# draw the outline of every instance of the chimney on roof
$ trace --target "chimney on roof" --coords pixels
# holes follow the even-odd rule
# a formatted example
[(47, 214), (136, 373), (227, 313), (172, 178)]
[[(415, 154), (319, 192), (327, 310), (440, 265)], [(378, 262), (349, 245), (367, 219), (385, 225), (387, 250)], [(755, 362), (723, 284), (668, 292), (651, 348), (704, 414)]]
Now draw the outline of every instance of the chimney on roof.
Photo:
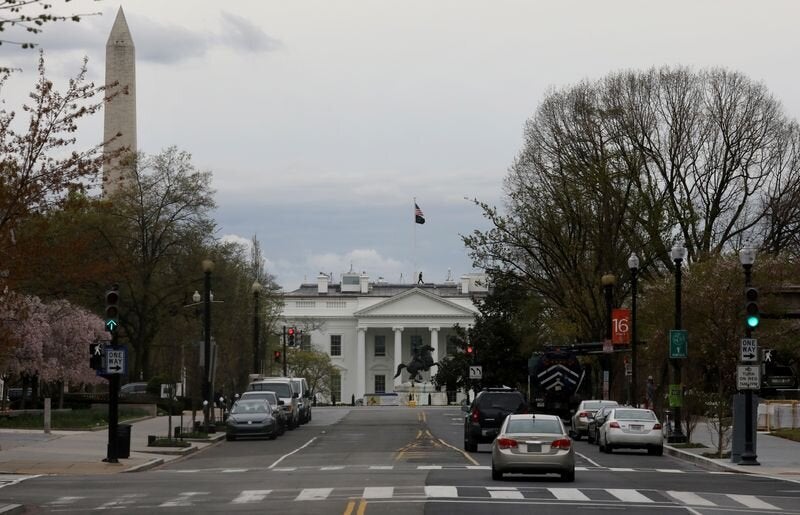
[(469, 292), (470, 278), (466, 275), (462, 275), (461, 278), (461, 293), (464, 294), (468, 294)]
[(325, 274), (320, 272), (317, 278), (318, 288), (318, 294), (327, 294), (328, 292), (329, 277)]
[(369, 291), (369, 276), (365, 273), (367, 272), (362, 271), (362, 272), (359, 279), (360, 285), (360, 292), (363, 294), (367, 294)]

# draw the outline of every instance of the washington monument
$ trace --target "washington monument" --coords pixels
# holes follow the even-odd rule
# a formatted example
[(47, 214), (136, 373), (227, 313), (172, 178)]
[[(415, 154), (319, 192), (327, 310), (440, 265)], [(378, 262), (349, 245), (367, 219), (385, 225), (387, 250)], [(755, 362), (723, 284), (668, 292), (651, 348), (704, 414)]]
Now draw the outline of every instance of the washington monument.
[[(117, 84), (106, 91), (107, 97), (119, 92), (113, 99), (107, 101), (104, 110), (104, 142), (116, 137), (113, 142), (104, 144), (105, 161), (103, 167), (103, 191), (105, 196), (111, 194), (119, 188), (126, 177), (132, 175), (134, 164), (132, 158), (137, 150), (135, 60), (135, 47), (121, 6), (117, 14), (106, 45), (105, 85)], [(119, 155), (113, 154), (121, 150)]]

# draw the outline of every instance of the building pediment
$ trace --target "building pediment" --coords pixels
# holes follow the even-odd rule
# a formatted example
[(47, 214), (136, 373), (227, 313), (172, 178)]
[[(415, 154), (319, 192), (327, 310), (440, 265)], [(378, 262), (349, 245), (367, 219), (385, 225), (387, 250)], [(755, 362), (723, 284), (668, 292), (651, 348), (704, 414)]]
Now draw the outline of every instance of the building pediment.
[(361, 310), (355, 311), (354, 316), (361, 318), (374, 317), (467, 317), (474, 318), (476, 312), (441, 297), (418, 288), (414, 288)]

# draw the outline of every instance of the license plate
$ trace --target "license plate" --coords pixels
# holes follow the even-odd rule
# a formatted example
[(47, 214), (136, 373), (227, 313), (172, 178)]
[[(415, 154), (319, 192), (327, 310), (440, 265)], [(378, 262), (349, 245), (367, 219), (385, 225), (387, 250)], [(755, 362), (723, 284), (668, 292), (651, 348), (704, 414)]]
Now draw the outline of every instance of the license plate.
[(531, 443), (527, 444), (527, 452), (535, 452), (537, 453), (542, 451), (542, 448), (541, 444), (529, 444)]
[(639, 431), (643, 430), (643, 425), (631, 425), (630, 428), (635, 431)]

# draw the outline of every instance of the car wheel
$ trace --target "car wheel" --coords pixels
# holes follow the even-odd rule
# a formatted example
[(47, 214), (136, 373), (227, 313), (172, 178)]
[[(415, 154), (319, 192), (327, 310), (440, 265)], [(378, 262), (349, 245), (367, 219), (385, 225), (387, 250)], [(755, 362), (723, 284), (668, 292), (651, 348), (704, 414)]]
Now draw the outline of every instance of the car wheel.
[(269, 437), (270, 440), (276, 440), (278, 435), (277, 436), (277, 432), (273, 432)]
[(465, 440), (464, 447), (467, 452), (477, 452), (478, 444), (467, 437)]
[(663, 446), (660, 446), (656, 447), (651, 447), (647, 449), (649, 455), (654, 455), (659, 456), (663, 455)]
[(492, 479), (498, 481), (503, 479), (503, 472), (500, 471), (495, 468), (493, 463), (492, 468)]
[(605, 449), (607, 454), (612, 454), (613, 452), (613, 448), (611, 444), (606, 443)]
[(235, 436), (231, 434), (226, 434), (226, 441), (233, 441), (235, 440)]
[(562, 482), (574, 482), (575, 478), (575, 471), (573, 468), (572, 470), (560, 474)]
[(592, 444), (595, 442), (594, 433), (592, 432), (588, 432), (587, 435), (587, 442), (591, 444)]
[(574, 432), (574, 439), (575, 441), (579, 441), (581, 439), (581, 435), (578, 431)]

